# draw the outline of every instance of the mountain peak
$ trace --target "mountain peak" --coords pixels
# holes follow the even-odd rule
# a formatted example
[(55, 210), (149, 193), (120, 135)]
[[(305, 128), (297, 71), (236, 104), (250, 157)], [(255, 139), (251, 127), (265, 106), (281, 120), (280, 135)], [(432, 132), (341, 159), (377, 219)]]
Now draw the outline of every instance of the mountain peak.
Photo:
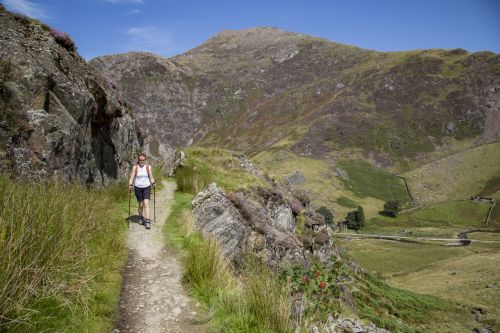
[(314, 38), (314, 37), (299, 33), (290, 32), (274, 27), (263, 26), (261, 27), (256, 27), (239, 30), (224, 30), (218, 33), (200, 46), (202, 49), (204, 46), (215, 45), (226, 49), (229, 48), (234, 48), (236, 45), (244, 49), (257, 49), (279, 44), (297, 44), (305, 38)]

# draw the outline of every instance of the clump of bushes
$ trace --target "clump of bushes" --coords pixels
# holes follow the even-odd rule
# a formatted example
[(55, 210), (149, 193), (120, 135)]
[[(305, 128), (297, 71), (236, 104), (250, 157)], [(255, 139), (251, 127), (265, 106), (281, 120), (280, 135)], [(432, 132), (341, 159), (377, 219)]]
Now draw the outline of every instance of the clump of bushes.
[(341, 311), (341, 305), (340, 300), (342, 292), (339, 281), (346, 279), (350, 274), (349, 268), (338, 258), (332, 257), (329, 264), (313, 261), (309, 266), (298, 265), (294, 265), (283, 270), (281, 274), (282, 280), (290, 282), (290, 293), (303, 299), (305, 316), (314, 318), (315, 317), (320, 318), (329, 314), (335, 314)]
[(399, 213), (401, 209), (401, 205), (399, 201), (388, 201), (387, 203), (386, 201), (383, 207), (383, 211), (380, 212), (381, 215), (392, 217), (396, 217)]
[(63, 32), (53, 29), (50, 31), (56, 42), (67, 50), (71, 52), (75, 52), (76, 50), (76, 46), (74, 42), (71, 38), (66, 32)]

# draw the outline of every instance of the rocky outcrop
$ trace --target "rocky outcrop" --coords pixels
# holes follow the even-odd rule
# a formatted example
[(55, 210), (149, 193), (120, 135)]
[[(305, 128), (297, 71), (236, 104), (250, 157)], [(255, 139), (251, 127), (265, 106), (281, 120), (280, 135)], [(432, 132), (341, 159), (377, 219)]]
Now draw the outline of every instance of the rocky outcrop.
[(311, 261), (313, 256), (324, 262), (329, 262), (331, 258), (339, 256), (338, 249), (333, 245), (328, 229), (324, 227), (310, 230), (308, 243), (304, 243), (301, 237), (294, 232), (295, 219), (286, 201), (277, 199), (261, 188), (249, 193), (236, 192), (224, 193), (214, 182), (195, 197), (192, 203), (195, 226), (202, 232), (205, 237), (216, 237), (220, 243), (224, 253), (235, 266), (239, 266), (244, 262), (246, 254), (252, 254), (264, 260), (270, 267), (277, 268), (287, 264), (297, 264), (308, 265)]
[(335, 319), (330, 316), (326, 324), (320, 324), (322, 327), (321, 332), (317, 325), (312, 325), (310, 332), (313, 333), (325, 332), (328, 333), (390, 333), (390, 331), (381, 328), (377, 328), (374, 324), (370, 323), (369, 324), (365, 324), (356, 319), (341, 317)]
[(205, 238), (216, 237), (220, 243), (224, 255), (234, 263), (241, 263), (244, 259), (248, 239), (252, 231), (249, 224), (242, 216), (236, 208), (215, 183), (211, 183), (210, 186), (198, 194), (194, 199), (192, 203), (194, 218), (194, 223), (197, 228), (202, 231)]
[(153, 158), (167, 160), (172, 160), (176, 148), (183, 147), (192, 143), (196, 132), (201, 122), (202, 112), (206, 108), (208, 91), (199, 87), (204, 85), (204, 81), (194, 80), (191, 69), (156, 55), (142, 52), (134, 52), (126, 54), (100, 57), (92, 60), (91, 64), (106, 76), (108, 80), (114, 83), (120, 93), (132, 107), (140, 129), (144, 134), (144, 151)]
[(40, 22), (18, 15), (11, 14), (0, 7), (0, 173), (8, 173), (21, 178), (55, 178), (89, 184), (103, 184), (125, 174), (129, 166), (129, 162), (139, 147), (139, 139), (130, 107), (120, 99), (113, 87), (77, 54), (73, 43), (67, 35), (55, 31)]

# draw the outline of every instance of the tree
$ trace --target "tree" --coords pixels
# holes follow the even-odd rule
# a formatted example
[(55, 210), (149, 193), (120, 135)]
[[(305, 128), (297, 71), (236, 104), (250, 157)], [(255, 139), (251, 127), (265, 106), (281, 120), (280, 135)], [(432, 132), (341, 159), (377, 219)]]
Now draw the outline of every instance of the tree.
[(316, 210), (316, 212), (320, 214), (324, 217), (325, 221), (326, 224), (331, 225), (333, 222), (333, 215), (331, 211), (327, 208), (323, 206)]
[(401, 210), (401, 206), (399, 201), (387, 201), (384, 205), (383, 215), (394, 217), (396, 217), (400, 211)]
[(358, 206), (357, 213), (357, 217), (359, 225), (360, 226), (359, 229), (362, 229), (365, 225), (365, 220), (364, 211), (362, 207), (360, 206)]
[(354, 211), (349, 212), (346, 217), (346, 223), (348, 228), (351, 229), (355, 230), (359, 230), (363, 228), (365, 224), (364, 209), (360, 206), (358, 206), (358, 209)]

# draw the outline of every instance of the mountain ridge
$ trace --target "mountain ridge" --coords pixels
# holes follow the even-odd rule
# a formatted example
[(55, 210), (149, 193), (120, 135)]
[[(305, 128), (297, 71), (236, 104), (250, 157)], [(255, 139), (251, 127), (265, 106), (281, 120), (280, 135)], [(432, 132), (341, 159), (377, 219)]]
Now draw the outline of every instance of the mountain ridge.
[[(185, 53), (168, 59), (170, 65), (163, 71), (177, 73), (170, 86), (167, 76), (161, 79), (165, 87), (154, 92), (153, 97), (158, 100), (152, 113), (166, 120), (175, 138), (180, 136), (182, 140), (172, 140), (161, 134), (152, 146), (164, 145), (163, 151), (172, 151), (187, 144), (195, 143), (256, 153), (262, 148), (282, 144), (298, 153), (312, 156), (333, 157), (338, 150), (356, 150), (363, 157), (381, 165), (401, 167), (412, 162), (422, 163), (429, 154), (452, 145), (454, 140), (475, 139), (480, 144), (498, 140), (500, 131), (499, 101), (500, 77), (500, 55), (489, 52), (470, 53), (462, 49), (388, 52), (380, 52), (339, 44), (308, 35), (271, 28), (253, 28), (242, 30), (225, 30)], [(145, 84), (155, 85), (155, 79), (137, 74), (126, 81), (123, 93), (132, 103), (139, 98), (132, 90)], [(90, 61), (107, 75), (114, 75), (125, 67), (125, 63), (116, 71), (110, 58), (97, 58)], [(135, 102), (136, 115), (139, 119), (151, 109), (147, 101)], [(133, 62), (147, 67), (148, 59), (136, 53), (116, 57), (134, 58)], [(171, 115), (183, 115), (182, 122), (176, 122)], [(179, 108), (174, 100), (183, 100), (184, 107)], [(151, 124), (157, 134), (160, 129)], [(182, 131), (176, 129), (182, 124)]]

